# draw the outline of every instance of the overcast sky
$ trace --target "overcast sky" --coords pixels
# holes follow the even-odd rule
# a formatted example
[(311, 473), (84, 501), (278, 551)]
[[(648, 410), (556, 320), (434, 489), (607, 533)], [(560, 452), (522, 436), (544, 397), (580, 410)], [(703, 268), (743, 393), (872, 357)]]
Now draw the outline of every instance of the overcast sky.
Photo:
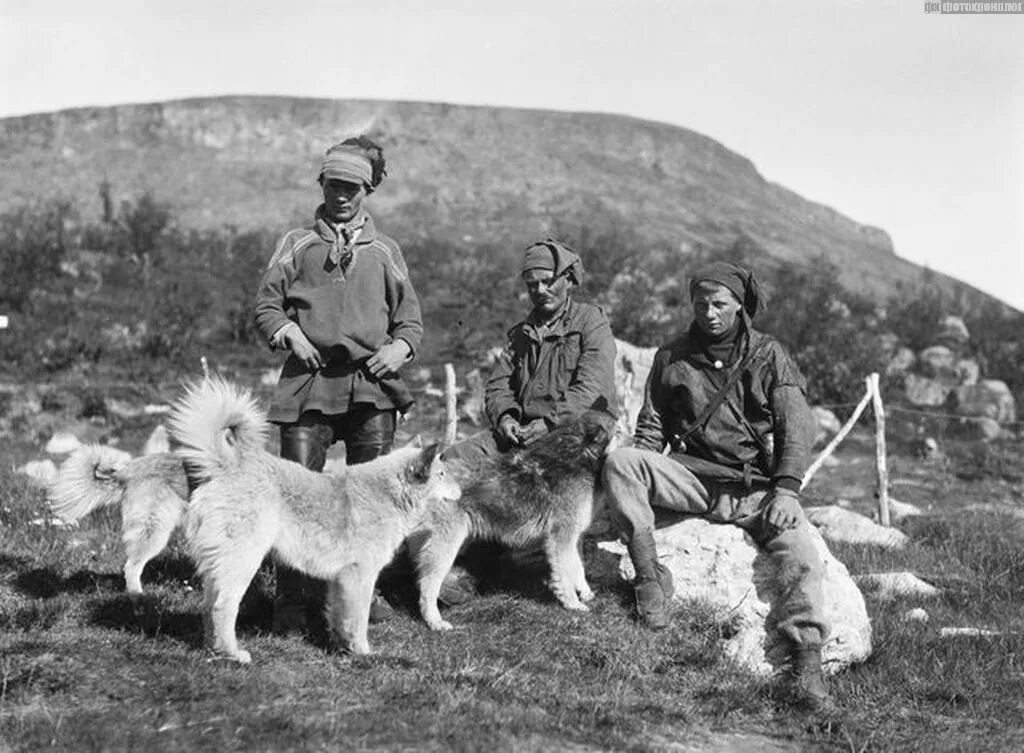
[(704, 133), (752, 160), (766, 178), (890, 233), (899, 255), (974, 284), (1024, 310), (1024, 15), (955, 16), (926, 13), (924, 0), (799, 0), (707, 2), (680, 0), (347, 1), (295, 0), (40, 0), (0, 0), (0, 117), (68, 108), (230, 94), (396, 99), (621, 113), (676, 124)]

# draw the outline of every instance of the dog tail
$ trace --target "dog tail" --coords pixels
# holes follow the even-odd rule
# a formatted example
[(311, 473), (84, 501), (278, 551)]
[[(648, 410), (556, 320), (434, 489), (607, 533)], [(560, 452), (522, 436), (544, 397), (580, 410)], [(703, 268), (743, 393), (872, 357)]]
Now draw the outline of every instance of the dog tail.
[(200, 482), (238, 465), (242, 457), (257, 451), (262, 452), (266, 441), (268, 430), (266, 418), (250, 391), (232, 384), (219, 377), (207, 377), (200, 382), (187, 385), (183, 396), (174, 406), (168, 420), (170, 434), (180, 446), (176, 451), (183, 458), (193, 479)]
[(86, 445), (76, 450), (62, 463), (57, 476), (48, 491), (48, 504), (54, 515), (67, 522), (74, 523), (96, 509), (121, 503), (125, 489), (125, 482), (116, 475), (127, 466), (131, 459), (128, 453), (103, 445)]

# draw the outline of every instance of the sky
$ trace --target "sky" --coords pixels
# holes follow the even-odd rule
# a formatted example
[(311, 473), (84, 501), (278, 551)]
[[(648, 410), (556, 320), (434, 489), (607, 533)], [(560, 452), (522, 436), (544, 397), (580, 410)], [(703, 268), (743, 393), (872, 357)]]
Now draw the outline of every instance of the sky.
[(0, 0), (0, 118), (61, 109), (233, 94), (389, 99), (616, 113), (675, 124), (703, 133), (751, 160), (765, 178), (890, 234), (899, 256), (959, 278), (1024, 310), (1024, 15), (955, 15), (926, 12), (924, 0), (703, 0), (428, 0), (332, 0), (109, 0), (28, 2)]

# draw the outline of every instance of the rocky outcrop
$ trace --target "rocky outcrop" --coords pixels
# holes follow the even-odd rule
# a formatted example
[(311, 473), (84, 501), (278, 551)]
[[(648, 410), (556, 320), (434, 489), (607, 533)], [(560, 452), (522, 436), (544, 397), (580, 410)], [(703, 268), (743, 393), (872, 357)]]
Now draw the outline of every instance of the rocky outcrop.
[(960, 436), (985, 440), (998, 439), (1002, 434), (1002, 427), (1016, 422), (1015, 399), (1005, 382), (983, 376), (980, 362), (971, 353), (970, 334), (962, 319), (955, 316), (945, 316), (937, 324), (933, 343), (916, 354), (904, 347), (895, 347), (886, 370), (888, 378), (902, 378), (904, 398), (912, 406), (924, 408), (938, 408), (956, 415), (950, 422), (950, 430)]
[[(712, 523), (700, 518), (688, 518), (655, 531), (660, 561), (672, 571), (676, 589), (675, 599), (681, 610), (694, 603), (709, 606), (722, 626), (725, 639), (722, 647), (725, 654), (740, 665), (757, 674), (766, 675), (780, 668), (786, 659), (788, 648), (772, 628), (772, 606), (778, 595), (773, 566), (748, 535), (737, 526)], [(871, 652), (871, 627), (862, 595), (843, 564), (833, 557), (819, 534), (813, 531), (814, 543), (825, 565), (824, 590), (826, 615), (833, 628), (822, 651), (827, 672), (834, 672), (867, 658)], [(606, 584), (631, 580), (634, 575), (631, 562), (624, 546), (617, 540), (600, 540), (592, 547), (588, 547), (586, 569), (590, 580)]]

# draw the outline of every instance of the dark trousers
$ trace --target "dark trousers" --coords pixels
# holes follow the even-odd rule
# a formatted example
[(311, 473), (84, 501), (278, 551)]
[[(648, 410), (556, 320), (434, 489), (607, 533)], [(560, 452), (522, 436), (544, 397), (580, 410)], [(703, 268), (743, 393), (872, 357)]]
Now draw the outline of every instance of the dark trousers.
[(298, 462), (314, 471), (322, 471), (326, 461), (326, 453), (330, 446), (339, 441), (345, 444), (347, 465), (353, 465), (372, 460), (392, 450), (396, 425), (396, 411), (361, 405), (348, 413), (328, 416), (317, 411), (308, 411), (302, 414), (296, 423), (280, 425), (281, 457)]
[[(317, 411), (308, 411), (302, 414), (296, 423), (280, 425), (280, 457), (298, 462), (309, 469), (319, 472), (324, 468), (327, 451), (332, 444), (341, 440), (345, 445), (347, 466), (370, 461), (392, 450), (396, 425), (396, 411), (361, 405), (346, 414), (325, 415)], [(325, 588), (323, 582), (305, 575), (278, 562), (276, 566), (276, 607), (303, 606), (310, 612), (320, 613), (325, 597)]]

